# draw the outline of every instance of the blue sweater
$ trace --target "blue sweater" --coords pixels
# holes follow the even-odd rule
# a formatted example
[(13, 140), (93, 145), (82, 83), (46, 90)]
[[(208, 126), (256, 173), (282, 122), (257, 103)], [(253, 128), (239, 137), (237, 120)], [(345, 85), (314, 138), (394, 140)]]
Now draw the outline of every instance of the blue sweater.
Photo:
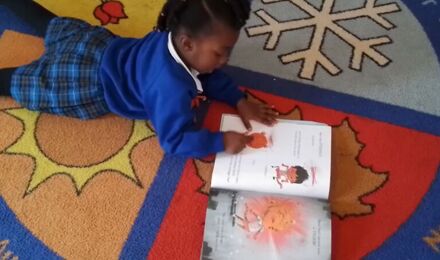
[[(141, 39), (125, 38), (118, 37), (112, 41), (103, 56), (100, 75), (104, 88), (105, 99), (111, 112), (132, 119), (147, 119), (151, 120), (163, 149), (168, 153), (194, 157), (201, 157), (224, 150), (223, 137), (222, 132), (211, 132), (205, 129), (195, 130), (193, 125), (194, 113), (191, 107), (191, 102), (197, 95), (197, 91), (195, 81), (182, 65), (178, 64), (171, 55), (167, 47), (168, 39), (168, 32), (153, 32)], [(210, 74), (200, 75), (200, 79), (206, 96), (226, 103), (234, 107), (244, 95), (227, 75), (217, 70)]]

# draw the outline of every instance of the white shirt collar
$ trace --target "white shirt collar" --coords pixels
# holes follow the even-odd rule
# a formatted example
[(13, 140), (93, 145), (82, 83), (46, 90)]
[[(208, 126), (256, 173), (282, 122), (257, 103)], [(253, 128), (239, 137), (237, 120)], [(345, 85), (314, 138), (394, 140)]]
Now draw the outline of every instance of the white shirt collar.
[(168, 35), (168, 49), (171, 55), (177, 63), (182, 65), (185, 69), (191, 76), (193, 78), (197, 88), (198, 92), (203, 92), (203, 90), (202, 85), (200, 81), (197, 77), (200, 73), (197, 71), (193, 69), (188, 68), (184, 62), (182, 60), (175, 49), (174, 44), (173, 46), (171, 34), (170, 32)]

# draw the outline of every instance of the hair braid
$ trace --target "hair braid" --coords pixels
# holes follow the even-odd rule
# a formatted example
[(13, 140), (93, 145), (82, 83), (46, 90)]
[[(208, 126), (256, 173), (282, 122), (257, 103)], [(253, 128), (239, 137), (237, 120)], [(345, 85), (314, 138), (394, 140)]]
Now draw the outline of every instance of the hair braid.
[(156, 29), (160, 31), (170, 31), (174, 33), (183, 28), (189, 34), (196, 35), (210, 28), (214, 20), (222, 23), (236, 30), (240, 30), (245, 25), (246, 21), (249, 17), (250, 9), (250, 0), (168, 0), (163, 7), (157, 21)]
[(158, 17), (156, 29), (160, 31), (170, 31), (177, 27), (179, 23), (179, 15), (185, 8), (188, 4), (189, 0), (168, 0), (163, 7), (161, 12)]
[(249, 17), (250, 9), (250, 1), (248, 0), (224, 0), (230, 7), (235, 17), (234, 22), (235, 20), (235, 27), (240, 28), (244, 26)]

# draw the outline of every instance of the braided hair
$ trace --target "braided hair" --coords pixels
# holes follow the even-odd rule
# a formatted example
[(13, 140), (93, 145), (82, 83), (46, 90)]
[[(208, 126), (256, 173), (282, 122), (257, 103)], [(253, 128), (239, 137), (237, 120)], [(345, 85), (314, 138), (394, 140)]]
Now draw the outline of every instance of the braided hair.
[(155, 29), (161, 31), (169, 31), (175, 35), (182, 29), (191, 36), (197, 36), (202, 33), (209, 33), (213, 22), (219, 22), (233, 29), (238, 31), (245, 25), (246, 21), (249, 17), (250, 9), (250, 0), (168, 0), (165, 4), (158, 18), (157, 25)]

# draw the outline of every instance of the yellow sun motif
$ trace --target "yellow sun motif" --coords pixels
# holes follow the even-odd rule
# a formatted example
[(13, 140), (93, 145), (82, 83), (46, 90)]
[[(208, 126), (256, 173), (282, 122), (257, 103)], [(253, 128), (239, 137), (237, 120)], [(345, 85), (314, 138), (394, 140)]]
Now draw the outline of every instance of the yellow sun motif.
[(99, 173), (105, 171), (113, 171), (118, 172), (129, 179), (133, 180), (136, 184), (141, 185), (130, 162), (130, 154), (134, 146), (141, 141), (155, 135), (152, 129), (150, 129), (144, 121), (134, 121), (133, 129), (128, 141), (118, 152), (103, 162), (93, 165), (85, 167), (67, 166), (58, 164), (49, 159), (39, 148), (35, 137), (36, 125), (40, 113), (20, 108), (18, 109), (9, 109), (4, 111), (19, 120), (23, 125), (23, 132), (16, 142), (6, 149), (5, 154), (17, 154), (26, 155), (32, 157), (34, 161), (34, 170), (25, 195), (30, 193), (46, 180), (55, 175), (62, 174), (69, 176), (72, 180), (78, 193), (79, 194), (89, 180)]

